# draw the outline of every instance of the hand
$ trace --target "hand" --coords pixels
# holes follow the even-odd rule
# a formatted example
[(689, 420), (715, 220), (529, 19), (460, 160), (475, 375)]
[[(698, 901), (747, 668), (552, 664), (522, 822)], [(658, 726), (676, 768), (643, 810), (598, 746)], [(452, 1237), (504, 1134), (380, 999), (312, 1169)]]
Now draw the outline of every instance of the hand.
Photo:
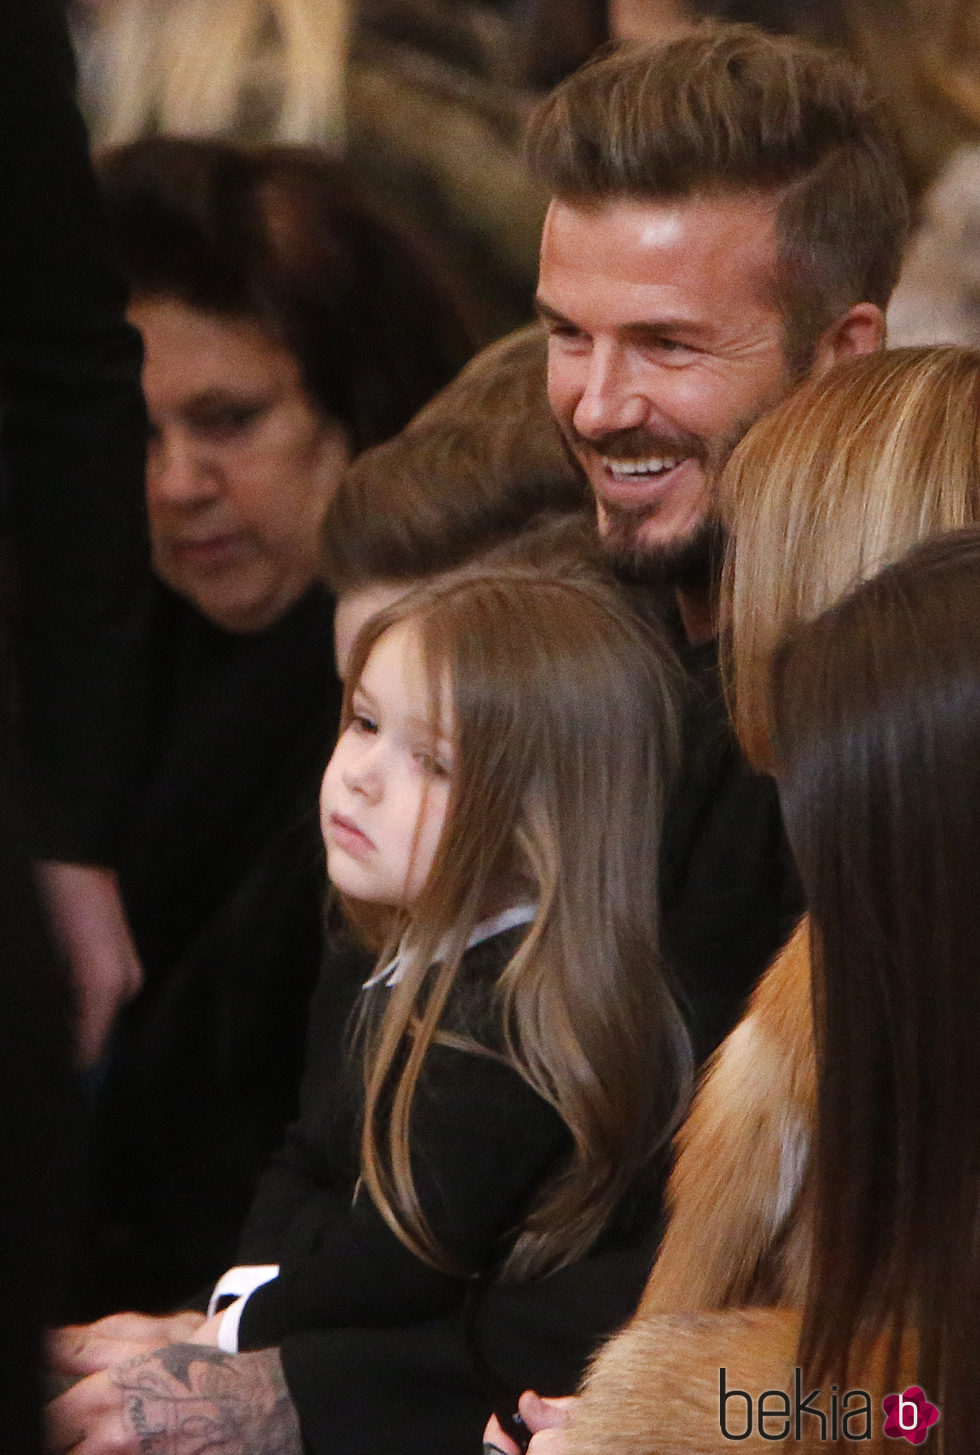
[(142, 970), (127, 922), (114, 872), (102, 866), (44, 861), (39, 866), (40, 883), (56, 942), (60, 945), (70, 962), (77, 1003), (76, 1043), (79, 1063), (84, 1069), (97, 1061), (118, 1009), (138, 991), (142, 983)]
[(195, 1340), (207, 1322), (200, 1312), (193, 1310), (169, 1316), (153, 1316), (130, 1312), (113, 1315), (87, 1325), (67, 1326), (49, 1333), (47, 1343), (49, 1364), (55, 1375), (79, 1378), (96, 1373), (160, 1349), (164, 1344)]
[(232, 1355), (198, 1344), (178, 1343), (89, 1377), (52, 1402), (47, 1409), (48, 1455), (188, 1455), (302, 1455), (302, 1439), (297, 1415), (286, 1386), (277, 1349)]
[[(519, 1398), (519, 1411), (532, 1435), (527, 1455), (564, 1455), (565, 1447), (564, 1429), (571, 1415), (575, 1397), (545, 1398), (529, 1390)], [(485, 1455), (497, 1452), (501, 1455), (520, 1455), (517, 1445), (504, 1433), (495, 1416), (489, 1420), (483, 1436)]]
[(189, 1341), (198, 1344), (208, 1345), (217, 1348), (219, 1344), (219, 1330), (226, 1310), (222, 1310), (201, 1322), (194, 1333), (189, 1336)]

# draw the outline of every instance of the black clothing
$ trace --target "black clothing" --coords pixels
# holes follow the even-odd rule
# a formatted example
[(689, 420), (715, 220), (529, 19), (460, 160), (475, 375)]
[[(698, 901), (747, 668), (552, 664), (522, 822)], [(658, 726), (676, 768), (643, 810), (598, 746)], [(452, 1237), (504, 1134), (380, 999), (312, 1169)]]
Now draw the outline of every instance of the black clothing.
[[(300, 1330), (350, 1325), (405, 1324), (461, 1305), (467, 1279), (438, 1271), (420, 1260), (394, 1235), (366, 1192), (353, 1197), (359, 1174), (361, 1078), (357, 1056), (350, 1055), (348, 1030), (364, 977), (363, 956), (355, 954), (347, 960), (329, 961), (311, 1010), (308, 1056), (301, 1098), (301, 1116), (261, 1184), (243, 1233), (239, 1262), (280, 1262), (280, 1277), (253, 1292), (245, 1307), (239, 1331), (240, 1348), (265, 1348)], [(420, 1204), (431, 1229), (465, 1270), (483, 1274), (493, 1267), (504, 1247), (503, 1233), (519, 1219), (527, 1199), (571, 1152), (571, 1136), (559, 1115), (504, 1061), (436, 1043), (430, 1047), (417, 1091), (412, 1136), (413, 1173)], [(507, 931), (482, 942), (466, 953), (442, 1023), (445, 1028), (498, 1051), (503, 1050), (491, 999), (498, 976), (519, 943), (521, 932)], [(364, 991), (369, 1014), (381, 1014), (390, 988), (379, 983)]]
[(70, 1154), (77, 1131), (68, 988), (48, 945), (24, 847), (19, 797), (10, 744), (10, 723), (0, 710), (0, 972), (3, 1014), (0, 1018), (0, 1263), (4, 1269), (0, 1337), (0, 1426), (4, 1455), (39, 1455), (48, 1448), (42, 1430), (42, 1330), (55, 1311), (55, 1294), (67, 1242)]
[(127, 1307), (161, 1310), (181, 1304), (229, 1263), (259, 1174), (296, 1112), (307, 1007), (320, 967), (325, 879), (317, 802), (319, 782), (335, 736), (341, 691), (332, 667), (332, 601), (315, 588), (265, 632), (238, 635), (221, 631), (177, 595), (158, 584), (151, 641), (154, 688), (150, 759), (122, 844), (119, 882), (146, 973), (146, 986), (122, 1014), (112, 1047), (94, 1129), (94, 1231), (87, 1240), (88, 1292), (77, 1317)]
[(788, 938), (804, 909), (802, 888), (784, 831), (774, 780), (750, 770), (740, 750), (726, 710), (719, 677), (717, 643), (680, 647), (679, 654), (693, 690), (688, 704), (681, 778), (666, 815), (661, 878), (662, 931), (665, 951), (677, 974), (678, 998), (694, 1037), (697, 1061), (703, 1060), (737, 1022), (756, 979)]
[[(493, 1275), (523, 1204), (568, 1154), (572, 1138), (556, 1112), (500, 1061), (436, 1045), (430, 1050), (419, 1093), (412, 1161), (420, 1201), (433, 1228), (472, 1275), (469, 1279), (438, 1272), (408, 1253), (364, 1194), (352, 1201), (358, 1170), (359, 1074), (342, 1050), (365, 970), (362, 956), (330, 960), (313, 1004), (301, 1119), (261, 1186), (239, 1250), (239, 1262), (281, 1264), (280, 1277), (251, 1294), (240, 1320), (239, 1348), (280, 1346), (289, 1389), (299, 1411), (306, 1445), (312, 1452), (454, 1452), (477, 1447), (489, 1409), (515, 1401), (530, 1371), (539, 1371), (543, 1388), (571, 1389), (598, 1340), (615, 1329), (632, 1310), (652, 1261), (662, 1196), (663, 1168), (622, 1199), (590, 1259), (528, 1286), (500, 1284)], [(521, 936), (509, 930), (468, 951), (447, 1010), (447, 1025), (493, 1047), (500, 1045), (490, 1005), (491, 988)], [(492, 1294), (496, 1304), (492, 1328), (477, 1330), (481, 1302)], [(380, 997), (390, 992), (378, 985), (365, 993)]]
[(138, 335), (124, 321), (125, 291), (107, 263), (107, 236), (82, 123), (73, 98), (73, 60), (57, 0), (5, 0), (0, 7), (0, 189), (4, 211), (0, 273), (0, 389), (5, 496), (2, 525), (12, 538), (18, 613), (12, 636), (22, 688), (22, 742), (31, 776), (34, 848), (45, 858), (109, 864), (140, 748), (144, 690), (143, 636), (149, 575), (149, 555), (144, 500), (145, 415), (140, 387), (141, 346)]

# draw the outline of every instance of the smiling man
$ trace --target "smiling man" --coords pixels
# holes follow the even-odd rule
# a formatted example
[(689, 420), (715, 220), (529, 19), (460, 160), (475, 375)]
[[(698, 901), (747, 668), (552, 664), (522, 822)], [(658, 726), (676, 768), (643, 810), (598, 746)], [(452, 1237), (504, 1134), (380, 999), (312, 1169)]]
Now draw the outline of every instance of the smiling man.
[(756, 418), (804, 378), (848, 354), (872, 351), (884, 342), (884, 308), (898, 274), (907, 226), (907, 196), (892, 141), (866, 81), (841, 57), (746, 27), (708, 25), (661, 48), (636, 47), (603, 56), (567, 80), (542, 106), (532, 124), (529, 149), (533, 170), (553, 194), (542, 243), (538, 307), (549, 334), (549, 394), (557, 418), (596, 495), (599, 531), (613, 560), (630, 574), (673, 586), (688, 642), (713, 638), (712, 589), (720, 553), (714, 487), (729, 453)]
[(657, 612), (665, 602), (683, 662), (697, 685), (683, 786), (667, 824), (661, 889), (663, 936), (682, 980), (700, 1050), (707, 1051), (730, 1026), (753, 979), (783, 942), (802, 903), (771, 783), (749, 774), (729, 728), (719, 683), (716, 638), (717, 585), (725, 540), (717, 501), (719, 477), (734, 446), (755, 420), (805, 379), (849, 355), (873, 351), (884, 344), (884, 311), (899, 271), (908, 225), (908, 198), (895, 141), (869, 82), (844, 56), (748, 26), (704, 24), (663, 45), (634, 45), (601, 54), (554, 90), (532, 118), (527, 145), (531, 168), (552, 196), (544, 227), (537, 306), (548, 335), (548, 393), (558, 422), (595, 495), (599, 536), (615, 568)]

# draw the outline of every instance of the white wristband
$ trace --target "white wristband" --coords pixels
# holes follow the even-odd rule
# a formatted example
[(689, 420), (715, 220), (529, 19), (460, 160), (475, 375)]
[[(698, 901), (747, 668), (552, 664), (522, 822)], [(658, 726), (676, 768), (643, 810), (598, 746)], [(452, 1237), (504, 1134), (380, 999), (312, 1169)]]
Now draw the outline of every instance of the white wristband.
[(258, 1288), (276, 1278), (279, 1272), (279, 1265), (239, 1265), (224, 1273), (214, 1287), (208, 1307), (208, 1318), (212, 1317), (218, 1310), (218, 1304), (226, 1297), (231, 1296), (235, 1299), (224, 1311), (219, 1323), (217, 1333), (218, 1348), (227, 1353), (237, 1353), (240, 1320), (249, 1296)]
[(268, 1264), (264, 1265), (243, 1265), (234, 1267), (226, 1271), (215, 1284), (208, 1306), (207, 1315), (210, 1319), (218, 1310), (218, 1305), (221, 1300), (229, 1296), (236, 1298), (249, 1295), (257, 1288), (277, 1277), (280, 1271), (279, 1265)]

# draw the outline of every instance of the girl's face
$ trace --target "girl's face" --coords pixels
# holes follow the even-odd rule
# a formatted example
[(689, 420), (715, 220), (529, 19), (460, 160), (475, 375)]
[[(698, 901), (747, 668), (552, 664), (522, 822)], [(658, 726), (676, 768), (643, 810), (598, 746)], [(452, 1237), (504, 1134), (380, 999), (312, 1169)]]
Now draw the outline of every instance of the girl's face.
[(373, 646), (352, 696), (353, 718), (342, 734), (325, 772), (320, 795), (321, 821), (330, 878), (340, 891), (362, 901), (400, 908), (411, 907), (427, 881), (447, 816), (455, 755), (453, 714), (447, 682), (438, 705), (438, 725), (434, 729), (430, 715), (429, 689), (416, 629), (410, 621), (392, 626)]

